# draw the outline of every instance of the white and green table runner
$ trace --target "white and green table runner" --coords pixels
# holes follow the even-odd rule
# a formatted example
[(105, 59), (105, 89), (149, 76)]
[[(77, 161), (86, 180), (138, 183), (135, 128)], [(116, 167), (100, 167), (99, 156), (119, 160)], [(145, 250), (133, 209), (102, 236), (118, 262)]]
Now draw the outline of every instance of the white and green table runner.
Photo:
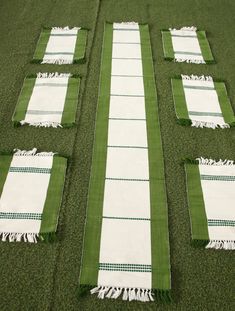
[(37, 242), (37, 240), (48, 241), (52, 240), (55, 236), (59, 214), (63, 191), (64, 182), (67, 164), (67, 160), (65, 158), (58, 156), (51, 152), (45, 152), (37, 153), (36, 148), (30, 151), (18, 150), (12, 155), (0, 155), (0, 234), (2, 241), (8, 240), (11, 242), (17, 241), (32, 242)]
[(41, 32), (33, 58), (33, 62), (45, 64), (69, 64), (83, 62), (85, 61), (85, 55), (87, 40), (87, 30), (79, 27), (75, 27), (71, 28), (67, 27), (62, 28), (60, 27), (53, 27), (51, 28), (43, 28), (42, 32)]
[(235, 125), (235, 119), (233, 110), (230, 103), (224, 82), (219, 81), (215, 81), (209, 76), (193, 76), (182, 75), (177, 78), (172, 79), (172, 89), (176, 113), (178, 119), (178, 123), (184, 125), (190, 125), (196, 127), (207, 127), (215, 129), (216, 127), (227, 128)]
[(80, 82), (80, 78), (66, 73), (38, 73), (37, 75), (26, 77), (20, 94), (12, 120), (16, 124), (49, 127), (70, 127), (74, 125), (78, 103), (78, 98)]
[(217, 161), (210, 159), (199, 158), (194, 161), (187, 161), (185, 165), (187, 178), (188, 202), (191, 221), (191, 231), (193, 244), (200, 246), (204, 245), (208, 248), (235, 250), (235, 211), (234, 207), (235, 197), (235, 165), (233, 161), (229, 160), (221, 160)]
[(165, 59), (172, 60), (178, 62), (197, 63), (195, 64), (213, 63), (214, 60), (209, 44), (207, 40), (205, 31), (199, 30), (195, 27), (184, 27), (180, 29), (174, 29), (162, 30), (162, 35), (164, 54)]
[(170, 257), (169, 253), (167, 204), (166, 200), (163, 157), (157, 107), (157, 99), (148, 25), (140, 25), (136, 23), (106, 23), (105, 28), (102, 61), (100, 86), (92, 167), (88, 203), (83, 256), (80, 279), (80, 294), (87, 289), (91, 289), (91, 293), (97, 293), (99, 298), (117, 298), (121, 295), (124, 300), (137, 300), (145, 302), (157, 299), (169, 301), (171, 285), (170, 276)]

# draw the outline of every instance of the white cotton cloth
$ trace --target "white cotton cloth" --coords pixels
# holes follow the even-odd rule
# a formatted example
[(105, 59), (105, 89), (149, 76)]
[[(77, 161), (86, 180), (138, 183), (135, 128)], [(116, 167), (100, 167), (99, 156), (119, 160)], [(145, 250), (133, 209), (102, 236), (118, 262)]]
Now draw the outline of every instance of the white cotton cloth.
[(52, 28), (50, 37), (49, 38), (43, 59), (42, 63), (52, 63), (58, 61), (66, 63), (72, 63), (76, 45), (78, 31), (81, 28), (75, 27), (71, 29), (67, 28)]
[[(201, 178), (201, 183), (206, 214), (208, 220), (230, 220), (235, 221), (235, 212), (234, 208), (235, 196), (234, 185), (235, 187), (235, 181), (219, 180), (205, 180)], [(210, 240), (225, 241), (235, 241), (235, 226), (212, 226), (208, 225), (209, 236)], [(219, 176), (235, 176), (235, 165), (207, 165), (199, 164), (200, 175)]]
[[(222, 127), (227, 125), (224, 120), (221, 109), (218, 97), (217, 92), (214, 86), (214, 83), (211, 76), (209, 80), (197, 78), (190, 79), (190, 77), (184, 78), (186, 76), (182, 76), (182, 80), (188, 113), (191, 120), (197, 124), (192, 123), (193, 126), (199, 126), (199, 125), (211, 127), (221, 126)], [(208, 123), (209, 125), (205, 124)]]
[[(105, 185), (103, 207), (103, 215), (101, 235), (100, 254), (99, 260), (101, 264), (110, 264), (125, 265), (125, 269), (117, 271), (99, 268), (98, 285), (103, 286), (151, 289), (152, 280), (151, 271), (139, 271), (139, 265), (151, 270), (151, 238), (149, 172), (147, 135), (143, 77), (139, 27), (137, 23), (114, 23), (113, 40), (112, 65), (111, 88), (108, 133), (108, 141)], [(138, 265), (135, 271), (126, 271), (129, 264), (133, 269), (133, 265)]]
[(40, 123), (52, 123), (60, 124), (61, 122), (64, 108), (68, 85), (69, 75), (61, 77), (60, 76), (50, 77), (42, 77), (38, 76), (35, 83), (32, 94), (30, 98), (25, 117), (25, 120), (22, 120), (22, 124), (26, 123), (34, 125)]
[[(33, 213), (42, 214), (49, 184), (50, 178), (50, 173), (15, 172), (9, 171), (5, 182), (0, 200), (0, 213)], [(39, 233), (41, 224), (41, 220), (25, 219), (0, 219), (0, 224), (1, 232), (14, 233)], [(53, 156), (29, 156), (31, 155), (24, 156), (14, 155), (9, 168), (38, 168), (51, 169), (53, 162)]]

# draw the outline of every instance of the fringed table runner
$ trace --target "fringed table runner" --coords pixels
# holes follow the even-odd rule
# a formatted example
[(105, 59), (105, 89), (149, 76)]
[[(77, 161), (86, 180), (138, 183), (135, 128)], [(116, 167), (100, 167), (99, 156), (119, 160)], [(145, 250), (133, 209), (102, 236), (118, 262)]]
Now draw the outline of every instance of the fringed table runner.
[(56, 127), (70, 127), (74, 125), (78, 103), (78, 97), (80, 82), (80, 78), (69, 74), (61, 73), (38, 73), (36, 76), (30, 76), (25, 78), (22, 90), (20, 94), (16, 108), (12, 119), (15, 124), (22, 124), (20, 125), (28, 124), (33, 126)]
[(207, 40), (205, 31), (199, 30), (195, 27), (184, 27), (178, 30), (176, 29), (162, 30), (162, 36), (164, 53), (165, 59), (172, 60), (178, 62), (197, 63), (195, 64), (206, 63), (213, 63), (214, 60), (209, 44)]
[(52, 64), (69, 64), (83, 62), (85, 59), (85, 55), (87, 40), (87, 30), (79, 27), (70, 28), (68, 27), (63, 28), (57, 27), (50, 28), (44, 28), (41, 33), (40, 36), (33, 59), (33, 62), (45, 64), (45, 63)]
[(183, 76), (173, 79), (172, 80), (172, 88), (176, 113), (178, 119), (178, 123), (182, 125), (190, 125), (196, 127), (206, 127), (215, 129), (216, 127), (227, 128), (235, 125), (235, 119), (233, 110), (230, 103), (224, 82), (218, 81), (213, 81), (212, 77), (208, 76), (198, 76), (190, 75), (192, 76), (181, 75)]
[(157, 108), (157, 100), (148, 25), (139, 25), (135, 23), (106, 23), (105, 27), (102, 60), (100, 88), (97, 116), (92, 168), (89, 193), (83, 256), (80, 280), (80, 295), (90, 289), (92, 294), (96, 293), (99, 298), (117, 298), (121, 295), (123, 300), (137, 300), (145, 302), (160, 299), (164, 301), (170, 301), (170, 268), (167, 209), (162, 148)]
[(191, 222), (191, 231), (193, 244), (200, 246), (206, 245), (206, 248), (210, 248), (231, 250), (235, 250), (235, 211), (234, 207), (235, 197), (235, 165), (233, 161), (229, 160), (224, 160), (217, 161), (210, 159), (199, 158), (194, 161), (187, 160), (185, 165), (186, 169), (187, 181), (188, 199)]
[(54, 239), (56, 231), (62, 197), (67, 161), (65, 158), (55, 155), (51, 152), (45, 152), (37, 153), (36, 148), (30, 151), (18, 150), (12, 155), (0, 155), (0, 234), (2, 241), (8, 240), (11, 242), (23, 240), (25, 242), (50, 241)]

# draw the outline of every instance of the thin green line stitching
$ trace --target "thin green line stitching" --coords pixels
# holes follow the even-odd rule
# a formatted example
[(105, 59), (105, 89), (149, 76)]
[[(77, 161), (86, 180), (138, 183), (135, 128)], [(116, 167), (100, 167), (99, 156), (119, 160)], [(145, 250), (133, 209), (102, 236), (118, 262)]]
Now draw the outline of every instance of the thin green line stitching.
[(135, 149), (148, 149), (148, 147), (140, 146), (131, 146), (127, 145), (129, 146), (114, 145), (109, 145), (106, 147), (111, 148), (128, 148), (132, 149), (130, 148)]
[(146, 121), (146, 119), (140, 118), (109, 118), (109, 120), (117, 120), (126, 121), (124, 120), (129, 121)]
[(125, 217), (120, 217), (108, 216), (104, 216), (102, 217), (106, 219), (110, 219), (125, 220), (135, 220), (140, 221), (138, 220), (150, 221), (150, 218), (141, 218)]
[(219, 117), (223, 117), (222, 113), (210, 112), (202, 112), (192, 111), (188, 111), (189, 116), (190, 115), (199, 116), (212, 116)]
[(186, 55), (201, 56), (203, 55), (201, 53), (193, 52), (178, 51), (174, 51), (175, 54)]
[(235, 181), (235, 176), (221, 175), (209, 175), (201, 174), (200, 176), (201, 180), (205, 180), (218, 181)]
[(208, 219), (208, 226), (230, 226), (234, 227), (235, 225), (235, 220), (222, 220)]
[(49, 174), (51, 173), (51, 169), (49, 168), (45, 168), (29, 167), (10, 167), (9, 170), (9, 172), (20, 173), (30, 173)]
[(63, 111), (49, 111), (33, 110), (27, 110), (27, 114), (34, 115), (58, 115), (63, 114)]
[(190, 89), (205, 90), (215, 90), (215, 88), (214, 87), (204, 86), (199, 86), (187, 85), (183, 85), (184, 89)]
[(42, 218), (42, 214), (40, 213), (16, 213), (4, 212), (0, 212), (0, 219), (22, 219), (37, 220), (41, 220)]
[(99, 270), (115, 271), (119, 271), (136, 272), (152, 272), (152, 268), (151, 265), (135, 264), (121, 264), (103, 263), (99, 263)]
[(137, 179), (123, 178), (119, 178), (109, 177), (104, 178), (107, 180), (111, 180), (126, 181), (144, 181), (144, 182), (148, 181), (149, 183), (149, 179)]

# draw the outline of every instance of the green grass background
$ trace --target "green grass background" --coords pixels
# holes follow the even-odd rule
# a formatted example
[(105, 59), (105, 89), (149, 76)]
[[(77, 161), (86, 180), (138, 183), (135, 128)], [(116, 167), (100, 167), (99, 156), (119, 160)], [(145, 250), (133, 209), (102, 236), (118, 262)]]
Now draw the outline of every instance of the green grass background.
[[(0, 151), (10, 151), (14, 148), (30, 149), (36, 146), (39, 150), (56, 151), (70, 158), (58, 229), (59, 241), (52, 244), (0, 243), (0, 311), (31, 310), (36, 311), (59, 310), (204, 310), (235, 310), (234, 293), (234, 254), (230, 251), (220, 251), (197, 249), (190, 246), (190, 224), (187, 205), (184, 168), (180, 164), (181, 158), (202, 156), (206, 157), (235, 159), (235, 134), (234, 129), (223, 130), (199, 129), (177, 126), (171, 90), (170, 77), (179, 74), (211, 74), (214, 78), (225, 79), (234, 110), (235, 100), (235, 51), (234, 28), (235, 4), (233, 0), (85, 0), (0, 0)], [(146, 304), (134, 302), (128, 303), (117, 300), (108, 300), (101, 301), (91, 295), (81, 300), (76, 299), (81, 258), (85, 216), (96, 111), (103, 32), (103, 25), (105, 20), (112, 21), (134, 21), (149, 23), (159, 103), (159, 111), (164, 153), (169, 216), (173, 298), (175, 303), (167, 305), (152, 303)], [(78, 121), (76, 127), (69, 129), (51, 129), (27, 127), (13, 128), (11, 119), (25, 75), (40, 71), (53, 71), (79, 73), (83, 76), (77, 114)], [(87, 52), (88, 61), (81, 65), (36, 65), (30, 64), (42, 26), (68, 26), (81, 26), (90, 28)], [(171, 27), (191, 26), (191, 24), (207, 31), (212, 51), (217, 63), (213, 65), (178, 64), (164, 61), (160, 29)]]

